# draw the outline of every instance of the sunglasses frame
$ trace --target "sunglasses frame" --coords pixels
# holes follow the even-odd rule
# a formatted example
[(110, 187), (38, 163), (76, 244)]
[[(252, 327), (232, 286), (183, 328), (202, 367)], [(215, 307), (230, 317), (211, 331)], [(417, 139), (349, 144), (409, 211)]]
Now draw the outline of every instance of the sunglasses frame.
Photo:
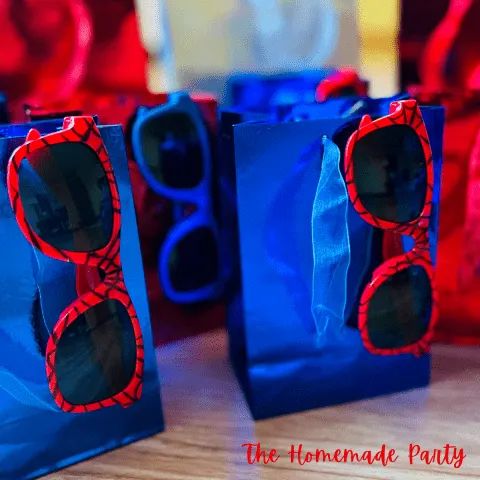
[[(351, 96), (364, 97), (368, 96), (368, 82), (362, 80), (354, 69), (346, 68), (332, 73), (319, 83), (315, 92), (315, 101), (321, 103), (333, 98), (343, 98)], [(350, 89), (355, 92), (355, 95), (342, 95), (343, 89)]]
[[(170, 94), (167, 103), (152, 108), (140, 107), (132, 129), (132, 149), (135, 159), (143, 176), (154, 192), (175, 202), (192, 204), (196, 206), (196, 211), (187, 217), (180, 220), (171, 228), (165, 239), (159, 252), (158, 265), (160, 279), (163, 290), (167, 298), (174, 302), (183, 304), (209, 300), (218, 296), (221, 291), (222, 282), (220, 272), (216, 281), (195, 290), (187, 291), (179, 291), (175, 289), (170, 278), (169, 265), (170, 253), (181, 240), (190, 233), (201, 227), (207, 227), (212, 231), (217, 245), (217, 261), (220, 266), (219, 251), (219, 233), (217, 224), (213, 214), (211, 199), (212, 174), (211, 155), (208, 134), (203, 119), (199, 110), (188, 94), (180, 92)], [(203, 177), (197, 186), (192, 188), (172, 188), (158, 181), (152, 173), (143, 153), (142, 142), (142, 130), (146, 122), (160, 118), (173, 113), (181, 113), (186, 115), (193, 123), (197, 131), (201, 145), (203, 161)]]
[[(120, 199), (111, 162), (99, 131), (92, 117), (65, 117), (63, 124), (63, 129), (43, 136), (35, 129), (30, 130), (23, 145), (14, 150), (10, 158), (7, 169), (7, 188), (10, 201), (19, 228), (30, 243), (44, 254), (54, 259), (97, 268), (105, 272), (105, 278), (96, 288), (81, 295), (62, 311), (48, 340), (46, 352), (46, 372), (50, 390), (57, 405), (64, 411), (74, 413), (88, 412), (114, 405), (129, 406), (141, 397), (143, 372), (144, 352), (142, 333), (136, 312), (125, 285), (120, 256), (120, 238), (121, 222)], [(32, 153), (47, 146), (66, 142), (81, 143), (95, 152), (105, 172), (112, 200), (113, 218), (112, 234), (110, 240), (104, 247), (92, 252), (78, 252), (57, 248), (51, 245), (35, 233), (28, 223), (19, 190), (19, 171), (22, 161)], [(86, 404), (72, 404), (65, 399), (59, 388), (55, 368), (57, 344), (65, 330), (84, 312), (108, 299), (119, 301), (126, 309), (129, 315), (134, 333), (136, 346), (136, 361), (133, 375), (126, 387), (120, 392), (103, 400)]]
[[(433, 194), (434, 176), (432, 153), (426, 128), (419, 107), (414, 99), (391, 102), (389, 114), (374, 121), (367, 115), (363, 116), (358, 128), (350, 137), (345, 148), (345, 177), (348, 193), (354, 208), (357, 212), (366, 222), (375, 227), (398, 234), (413, 237), (414, 245), (410, 251), (387, 260), (378, 267), (373, 273), (372, 278), (363, 291), (360, 300), (358, 314), (358, 325), (364, 345), (371, 353), (383, 355), (394, 355), (406, 353), (410, 353), (418, 356), (429, 351), (438, 317), (438, 303), (437, 292), (435, 288), (434, 271), (430, 253), (429, 228)], [(397, 223), (382, 219), (370, 213), (363, 205), (358, 193), (355, 181), (353, 154), (356, 142), (373, 131), (393, 125), (405, 125), (411, 127), (416, 133), (420, 141), (424, 155), (426, 166), (426, 177), (427, 185), (424, 205), (420, 214), (417, 218), (405, 223)], [(371, 299), (382, 284), (395, 274), (414, 265), (423, 267), (430, 281), (432, 294), (431, 318), (427, 329), (424, 335), (414, 343), (396, 348), (378, 348), (372, 343), (368, 331), (368, 310)]]

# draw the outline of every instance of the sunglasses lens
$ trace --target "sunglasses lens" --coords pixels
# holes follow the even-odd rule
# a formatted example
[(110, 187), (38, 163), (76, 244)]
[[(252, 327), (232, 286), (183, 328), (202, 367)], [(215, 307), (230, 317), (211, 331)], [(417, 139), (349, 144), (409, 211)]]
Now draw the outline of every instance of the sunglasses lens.
[(427, 180), (426, 161), (420, 140), (416, 132), (410, 127), (406, 125), (393, 125), (375, 130), (358, 140), (353, 151), (353, 162), (356, 185), (359, 199), (367, 211), (383, 220), (399, 223), (407, 222), (418, 218), (424, 206), (427, 187)]
[(192, 121), (187, 115), (179, 113), (173, 113), (146, 120), (142, 127), (141, 134), (142, 149), (147, 164), (151, 172), (157, 181), (168, 187), (175, 188), (192, 188), (198, 185), (204, 176), (202, 148), (197, 129)]
[(169, 256), (169, 270), (170, 278), (173, 288), (180, 292), (194, 291), (211, 284), (217, 281), (219, 273), (217, 245), (214, 235), (210, 228), (202, 227), (192, 231), (176, 243)]
[(423, 337), (428, 328), (432, 310), (432, 294), (430, 280), (425, 270), (421, 266), (413, 265), (396, 273), (380, 285), (370, 301), (367, 314), (367, 327), (370, 340), (374, 346), (381, 349), (400, 348), (414, 343)]
[(104, 247), (111, 238), (113, 219), (112, 199), (104, 170), (95, 152), (84, 144), (75, 142), (64, 142), (43, 147), (31, 153), (21, 162), (19, 172), (19, 190), (28, 224), (40, 238), (55, 248), (78, 252), (92, 251)]
[(136, 360), (136, 344), (134, 330), (128, 313), (124, 306), (118, 301), (109, 299), (91, 308), (82, 314), (69, 325), (61, 336), (57, 344), (55, 364), (59, 390), (67, 401), (75, 405), (83, 405), (103, 400), (123, 391), (130, 381), (134, 373)]
[(358, 96), (358, 94), (357, 90), (354, 85), (350, 85), (348, 86), (344, 86), (332, 92), (331, 98), (337, 98), (345, 97)]

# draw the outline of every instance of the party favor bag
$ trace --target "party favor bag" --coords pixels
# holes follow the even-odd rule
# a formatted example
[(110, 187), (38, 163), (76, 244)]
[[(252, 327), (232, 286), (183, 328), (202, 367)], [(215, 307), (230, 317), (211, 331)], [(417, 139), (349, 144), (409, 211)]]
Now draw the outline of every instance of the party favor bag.
[[(430, 354), (373, 355), (364, 347), (357, 325), (358, 298), (374, 269), (382, 262), (382, 242), (378, 231), (361, 219), (350, 203), (343, 175), (342, 152), (335, 143), (344, 145), (349, 135), (358, 125), (360, 117), (344, 119), (337, 116), (333, 118), (283, 123), (250, 122), (236, 125), (233, 130), (241, 273), (235, 288), (231, 288), (228, 321), (232, 361), (250, 406), (253, 416), (257, 419), (424, 386), (429, 382)], [(433, 261), (435, 256), (443, 118), (442, 108), (422, 109), (430, 139), (435, 169), (435, 175), (431, 229), (431, 247)], [(405, 251), (411, 247), (407, 238), (401, 246)]]
[[(6, 187), (6, 169), (10, 155), (15, 148), (24, 143), (29, 126), (0, 127), (0, 167), (2, 182), (0, 188), (0, 265), (0, 414), (0, 478), (12, 480), (36, 477), (153, 434), (164, 429), (158, 380), (132, 196), (130, 186), (122, 131), (119, 126), (98, 127), (112, 164), (120, 199), (121, 223), (120, 257), (127, 289), (137, 314), (143, 336), (144, 350), (144, 372), (141, 398), (126, 409), (117, 404), (86, 413), (68, 413), (60, 408), (49, 389), (46, 370), (46, 353), (49, 337), (62, 311), (77, 298), (80, 278), (77, 267), (72, 263), (52, 259), (28, 242), (22, 233), (11, 208)], [(71, 363), (63, 362), (63, 388), (87, 397), (89, 388), (98, 388), (103, 380), (107, 387), (116, 380), (101, 376), (87, 379), (79, 384), (83, 363), (74, 361), (79, 352), (71, 348)], [(95, 352), (99, 355), (126, 355), (125, 329), (112, 329), (92, 338), (92, 348), (85, 342), (82, 360), (88, 361)], [(51, 213), (46, 206), (38, 211), (38, 229), (48, 233), (60, 225), (48, 223), (62, 221), (61, 209)], [(62, 121), (46, 121), (35, 125), (44, 134), (61, 127)], [(23, 205), (28, 204), (28, 189), (21, 191)], [(67, 342), (75, 338), (76, 333), (71, 330)], [(57, 346), (57, 369), (60, 354)], [(65, 371), (72, 374), (71, 382)], [(142, 358), (137, 349), (136, 358)]]

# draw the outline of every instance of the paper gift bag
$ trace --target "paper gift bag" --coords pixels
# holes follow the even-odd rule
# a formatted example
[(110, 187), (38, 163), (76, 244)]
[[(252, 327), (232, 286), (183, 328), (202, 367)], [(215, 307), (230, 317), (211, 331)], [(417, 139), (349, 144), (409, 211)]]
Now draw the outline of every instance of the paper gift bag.
[[(0, 221), (1, 255), (0, 282), (2, 288), (0, 299), (0, 407), (1, 414), (0, 453), (0, 478), (11, 479), (33, 478), (156, 433), (164, 429), (157, 371), (152, 339), (142, 264), (122, 131), (119, 126), (98, 127), (112, 164), (120, 198), (121, 218), (121, 236), (120, 255), (127, 288), (137, 313), (144, 340), (144, 363), (143, 392), (140, 399), (127, 409), (117, 405), (86, 413), (68, 413), (57, 406), (48, 387), (45, 354), (46, 342), (61, 312), (77, 297), (75, 265), (46, 256), (28, 242), (20, 230), (11, 208), (7, 194), (5, 173), (9, 157), (14, 148), (22, 144), (30, 126), (15, 126), (0, 127), (1, 177), (0, 196), (1, 216)], [(61, 121), (47, 121), (36, 125), (43, 134), (61, 127)], [(103, 345), (104, 351), (117, 348), (114, 342)], [(91, 381), (75, 388), (93, 388)]]
[[(349, 129), (358, 127), (359, 117), (342, 118), (338, 117), (292, 122), (248, 122), (233, 126), (233, 133), (241, 274), (230, 296), (228, 322), (232, 361), (253, 415), (257, 419), (390, 393), (428, 385), (430, 373), (430, 355), (417, 356), (409, 354), (379, 356), (366, 350), (357, 327), (357, 300), (373, 270), (383, 259), (377, 231), (361, 219), (350, 204), (342, 172), (342, 153)], [(430, 139), (435, 169), (435, 189), (431, 225), (434, 235), (437, 227), (437, 209), (441, 160), (443, 109), (431, 107), (422, 110)], [(436, 235), (431, 239), (433, 259), (436, 247)], [(402, 249), (409, 249), (409, 240), (404, 240)]]

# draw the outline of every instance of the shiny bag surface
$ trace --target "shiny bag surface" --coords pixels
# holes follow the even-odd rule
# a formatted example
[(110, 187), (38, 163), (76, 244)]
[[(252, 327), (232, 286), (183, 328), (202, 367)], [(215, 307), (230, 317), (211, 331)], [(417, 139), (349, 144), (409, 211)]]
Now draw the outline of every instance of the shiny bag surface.
[[(356, 317), (358, 297), (372, 271), (382, 259), (382, 248), (377, 245), (375, 230), (361, 219), (350, 204), (342, 174), (341, 155), (333, 140), (340, 144), (338, 133), (356, 118), (330, 118), (282, 123), (264, 122), (237, 123), (233, 131), (241, 272), (236, 287), (231, 290), (228, 320), (232, 360), (253, 414), (257, 419), (420, 387), (428, 384), (430, 373), (430, 354), (418, 356), (408, 354), (380, 356), (366, 350), (361, 340)], [(433, 154), (435, 177), (431, 235), (432, 257), (435, 258), (443, 118), (441, 107), (421, 110), (429, 135)], [(410, 248), (406, 240), (402, 249)]]
[[(28, 243), (19, 228), (9, 203), (5, 182), (6, 167), (11, 151), (24, 142), (28, 127), (17, 126), (13, 127), (0, 127), (0, 146), (2, 184), (0, 190), (2, 258), (0, 272), (0, 282), (3, 287), (0, 299), (0, 399), (1, 424), (0, 443), (0, 478), (11, 479), (33, 478), (164, 430), (158, 379), (139, 244), (122, 131), (119, 126), (98, 127), (112, 163), (120, 197), (122, 230), (121, 237), (121, 257), (126, 284), (137, 313), (143, 335), (145, 354), (142, 398), (127, 409), (119, 406), (103, 408), (93, 412), (74, 414), (64, 412), (57, 407), (49, 390), (45, 368), (45, 337), (53, 327), (63, 309), (77, 297), (74, 265), (47, 257)], [(61, 127), (61, 121), (53, 120), (34, 125), (44, 134)]]

